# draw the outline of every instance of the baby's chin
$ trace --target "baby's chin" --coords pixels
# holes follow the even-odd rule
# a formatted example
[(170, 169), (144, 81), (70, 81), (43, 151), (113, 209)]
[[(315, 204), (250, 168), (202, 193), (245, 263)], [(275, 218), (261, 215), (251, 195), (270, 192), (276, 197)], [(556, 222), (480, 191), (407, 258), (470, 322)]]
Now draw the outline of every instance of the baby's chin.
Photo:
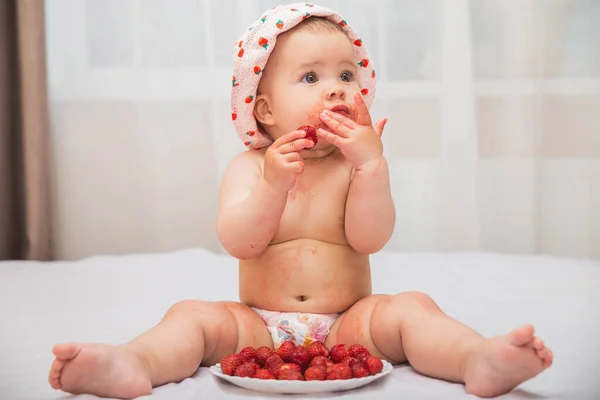
[(301, 155), (303, 159), (316, 159), (325, 157), (333, 153), (336, 148), (335, 146), (327, 142), (323, 139), (320, 139), (318, 143), (314, 147), (300, 151), (300, 155)]

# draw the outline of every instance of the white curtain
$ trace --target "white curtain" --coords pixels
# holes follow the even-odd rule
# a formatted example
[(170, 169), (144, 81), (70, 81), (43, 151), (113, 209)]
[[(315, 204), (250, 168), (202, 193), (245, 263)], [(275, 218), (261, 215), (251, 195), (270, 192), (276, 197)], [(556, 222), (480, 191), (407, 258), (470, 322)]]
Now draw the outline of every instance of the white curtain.
[[(317, 3), (338, 10), (362, 35), (378, 71), (378, 94), (371, 113), (378, 118), (386, 116), (390, 119), (383, 138), (398, 215), (395, 232), (386, 249), (402, 251), (484, 251), (600, 258), (600, 0), (327, 0)], [(266, 9), (281, 2), (267, 0), (46, 0), (47, 51), (52, 132), (55, 243), (58, 257), (71, 259), (98, 254), (165, 251), (195, 246), (221, 251), (214, 229), (218, 185), (227, 164), (236, 153), (245, 150), (230, 122), (231, 48), (240, 33)]]

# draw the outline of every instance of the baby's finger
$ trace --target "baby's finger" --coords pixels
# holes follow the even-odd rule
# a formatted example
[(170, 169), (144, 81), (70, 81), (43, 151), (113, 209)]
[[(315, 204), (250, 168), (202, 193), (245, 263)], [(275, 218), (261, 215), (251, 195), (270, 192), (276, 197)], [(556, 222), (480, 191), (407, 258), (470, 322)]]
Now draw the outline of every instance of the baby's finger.
[(282, 155), (284, 160), (288, 163), (292, 163), (296, 161), (302, 161), (303, 159), (299, 152), (291, 152)]
[(374, 129), (378, 136), (381, 137), (385, 126), (387, 122), (387, 118), (383, 118), (374, 125)]
[(368, 109), (364, 99), (360, 93), (356, 93), (354, 97), (354, 101), (357, 108), (357, 123), (361, 125), (370, 126), (372, 125), (371, 117)]
[(288, 143), (298, 139), (301, 138), (305, 137), (306, 133), (305, 132), (300, 130), (296, 130), (283, 135), (275, 141), (272, 145), (273, 147), (278, 148)]
[(344, 138), (336, 134), (327, 131), (321, 128), (320, 127), (317, 131), (317, 135), (323, 138), (328, 142), (339, 148), (343, 144)]
[(326, 110), (324, 110), (320, 115), (321, 120), (338, 135), (348, 138), (352, 130), (356, 128), (356, 123), (350, 119), (342, 115)]
[(304, 170), (304, 165), (303, 161), (297, 161), (290, 164), (293, 171), (299, 174), (301, 174)]
[(280, 144), (279, 151), (282, 154), (286, 154), (294, 152), (298, 152), (305, 149), (314, 147), (314, 143), (309, 139), (302, 137), (303, 138), (298, 138), (294, 140), (281, 145)]

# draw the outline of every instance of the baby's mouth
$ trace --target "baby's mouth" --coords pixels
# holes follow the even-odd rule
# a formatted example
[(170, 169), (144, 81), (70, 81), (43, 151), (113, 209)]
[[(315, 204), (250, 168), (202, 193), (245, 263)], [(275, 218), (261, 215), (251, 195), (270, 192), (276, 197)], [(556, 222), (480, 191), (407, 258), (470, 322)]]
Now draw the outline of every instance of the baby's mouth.
[(344, 116), (348, 118), (350, 118), (353, 116), (349, 107), (345, 105), (337, 105), (328, 110), (330, 110), (332, 112), (337, 113)]

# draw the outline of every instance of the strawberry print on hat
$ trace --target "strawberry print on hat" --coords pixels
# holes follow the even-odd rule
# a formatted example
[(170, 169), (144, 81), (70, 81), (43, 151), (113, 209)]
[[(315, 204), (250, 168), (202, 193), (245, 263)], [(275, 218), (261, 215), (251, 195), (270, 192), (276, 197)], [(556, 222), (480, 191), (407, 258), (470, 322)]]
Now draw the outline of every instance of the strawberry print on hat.
[(366, 104), (369, 108), (374, 100), (375, 92), (375, 74), (371, 60), (359, 35), (347, 22), (342, 16), (330, 9), (311, 3), (295, 3), (284, 6), (277, 6), (267, 11), (249, 27), (235, 43), (233, 53), (233, 74), (231, 98), (232, 121), (240, 138), (249, 149), (258, 149), (269, 146), (272, 142), (270, 138), (262, 133), (258, 127), (254, 114), (255, 96), (265, 66), (271, 53), (276, 45), (278, 35), (289, 30), (306, 19), (314, 16), (325, 17), (342, 27), (353, 46), (357, 69), (357, 80)]

